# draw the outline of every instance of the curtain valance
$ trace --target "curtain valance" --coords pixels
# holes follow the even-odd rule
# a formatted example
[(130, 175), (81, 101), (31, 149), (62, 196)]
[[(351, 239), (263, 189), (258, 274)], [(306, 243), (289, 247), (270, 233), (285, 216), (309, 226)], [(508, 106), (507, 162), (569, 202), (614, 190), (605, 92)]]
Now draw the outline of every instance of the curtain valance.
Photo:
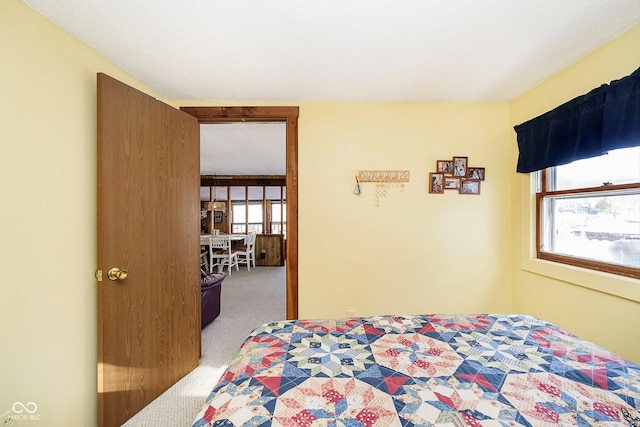
[(603, 155), (610, 150), (640, 145), (640, 68), (630, 75), (601, 86), (584, 95), (577, 97), (542, 115), (514, 127), (517, 134), (519, 153), (517, 172), (527, 173), (572, 162), (576, 160)]

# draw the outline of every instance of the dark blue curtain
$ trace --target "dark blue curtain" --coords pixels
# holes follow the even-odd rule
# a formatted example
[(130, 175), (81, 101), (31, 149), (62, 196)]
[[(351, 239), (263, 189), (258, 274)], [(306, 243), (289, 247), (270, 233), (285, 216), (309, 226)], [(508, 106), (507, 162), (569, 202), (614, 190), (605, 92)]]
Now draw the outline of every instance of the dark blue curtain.
[(577, 160), (599, 156), (606, 153), (610, 150), (640, 145), (640, 68), (631, 75), (604, 85), (572, 100), (542, 115), (514, 127), (517, 134), (519, 153), (517, 172), (527, 173), (558, 165), (567, 164)]

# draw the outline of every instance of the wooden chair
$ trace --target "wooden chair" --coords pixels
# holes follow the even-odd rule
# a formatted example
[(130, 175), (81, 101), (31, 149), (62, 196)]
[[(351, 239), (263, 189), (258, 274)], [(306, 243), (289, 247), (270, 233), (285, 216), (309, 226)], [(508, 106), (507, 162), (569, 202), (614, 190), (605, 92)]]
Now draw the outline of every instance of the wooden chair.
[(200, 264), (201, 268), (206, 272), (211, 272), (209, 267), (210, 263), (210, 235), (201, 235), (200, 238), (201, 251), (200, 258)]
[(246, 264), (249, 272), (252, 264), (255, 269), (256, 263), (255, 258), (255, 254), (256, 232), (252, 231), (247, 237), (245, 246), (239, 247), (237, 251), (238, 259), (238, 264)]
[(210, 270), (209, 265), (209, 252), (208, 250), (206, 251), (201, 253), (200, 257), (201, 265), (200, 263), (201, 269), (203, 269), (204, 271), (208, 271)]
[(209, 267), (210, 273), (213, 272), (213, 266), (218, 265), (218, 272), (223, 271), (224, 267), (228, 265), (228, 274), (231, 275), (232, 267), (236, 266), (236, 271), (239, 271), (237, 250), (232, 248), (230, 235), (220, 235), (216, 236), (211, 236), (209, 251), (210, 265)]

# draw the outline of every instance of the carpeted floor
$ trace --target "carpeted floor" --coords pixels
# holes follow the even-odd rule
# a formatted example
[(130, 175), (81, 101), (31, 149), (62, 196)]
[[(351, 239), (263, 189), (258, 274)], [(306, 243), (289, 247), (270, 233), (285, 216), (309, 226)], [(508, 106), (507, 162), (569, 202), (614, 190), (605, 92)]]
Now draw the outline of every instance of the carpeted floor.
[(256, 327), (267, 322), (286, 319), (286, 267), (258, 267), (249, 271), (241, 266), (240, 271), (233, 270), (231, 276), (227, 276), (223, 283), (221, 299), (221, 315), (202, 331), (202, 355), (199, 366), (124, 424), (123, 427), (189, 427), (195, 418), (213, 387), (247, 335)]

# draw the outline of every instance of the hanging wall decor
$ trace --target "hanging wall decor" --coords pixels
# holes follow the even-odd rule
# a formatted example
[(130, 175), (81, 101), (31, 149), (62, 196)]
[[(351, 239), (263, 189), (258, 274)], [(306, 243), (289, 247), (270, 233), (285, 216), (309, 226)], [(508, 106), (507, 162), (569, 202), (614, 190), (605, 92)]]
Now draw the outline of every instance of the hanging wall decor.
[(387, 195), (388, 188), (400, 188), (400, 191), (404, 191), (405, 183), (409, 182), (410, 178), (410, 174), (409, 171), (400, 170), (380, 171), (372, 171), (364, 170), (359, 172), (356, 178), (356, 188), (353, 194), (362, 195), (362, 190), (361, 183), (369, 182), (373, 182), (376, 184), (375, 191), (375, 206), (380, 207), (380, 199), (386, 197)]
[(430, 172), (428, 185), (430, 194), (444, 194), (445, 191), (452, 190), (456, 191), (460, 194), (480, 194), (480, 182), (485, 180), (485, 167), (475, 167), (469, 166), (468, 157), (464, 156), (455, 156), (450, 160), (436, 160), (436, 172)]
[(356, 181), (356, 185), (354, 189), (354, 194), (360, 196), (362, 195), (362, 190), (360, 182), (358, 176), (356, 175), (355, 177)]

